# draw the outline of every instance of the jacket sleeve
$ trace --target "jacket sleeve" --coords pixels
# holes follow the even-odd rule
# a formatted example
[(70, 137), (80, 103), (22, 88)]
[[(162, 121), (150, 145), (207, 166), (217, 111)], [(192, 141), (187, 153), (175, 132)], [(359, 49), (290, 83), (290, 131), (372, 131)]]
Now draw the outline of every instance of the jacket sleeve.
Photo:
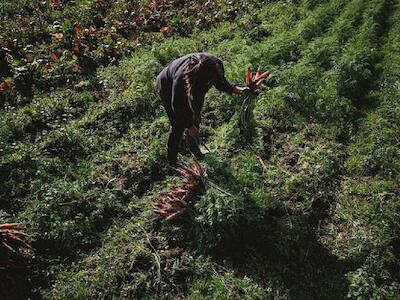
[(216, 62), (216, 74), (212, 82), (211, 83), (219, 90), (228, 93), (232, 93), (234, 89), (234, 85), (230, 84), (226, 78), (225, 79), (224, 68), (222, 62), (218, 62), (217, 64)]

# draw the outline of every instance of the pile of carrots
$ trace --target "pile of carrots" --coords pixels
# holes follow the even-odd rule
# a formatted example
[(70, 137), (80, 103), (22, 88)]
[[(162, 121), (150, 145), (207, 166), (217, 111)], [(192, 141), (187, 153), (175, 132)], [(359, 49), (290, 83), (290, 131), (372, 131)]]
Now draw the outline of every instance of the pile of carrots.
[(159, 200), (154, 204), (153, 211), (165, 220), (172, 220), (182, 215), (186, 210), (193, 197), (199, 194), (204, 186), (204, 181), (207, 176), (197, 159), (193, 157), (195, 162), (193, 166), (190, 167), (182, 166), (176, 169), (180, 177), (184, 179), (184, 183), (172, 187), (168, 192), (161, 194)]

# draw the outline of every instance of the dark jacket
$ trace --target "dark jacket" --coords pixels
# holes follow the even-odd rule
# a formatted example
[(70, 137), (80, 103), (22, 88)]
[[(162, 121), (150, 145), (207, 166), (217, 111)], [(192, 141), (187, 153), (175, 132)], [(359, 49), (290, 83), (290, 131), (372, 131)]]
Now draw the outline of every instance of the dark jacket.
[[(229, 83), (224, 75), (224, 69), (222, 61), (217, 57), (208, 53), (192, 53), (179, 58), (170, 63), (168, 66), (161, 71), (157, 78), (157, 90), (167, 111), (172, 126), (178, 126), (188, 128), (194, 125), (198, 126), (200, 122), (200, 115), (204, 100), (204, 96), (211, 87), (214, 86), (221, 91), (232, 93), (234, 86)], [(192, 79), (192, 101), (190, 104), (187, 91), (188, 85), (185, 79), (185, 73), (190, 64), (196, 64), (199, 60), (207, 62), (201, 66)]]

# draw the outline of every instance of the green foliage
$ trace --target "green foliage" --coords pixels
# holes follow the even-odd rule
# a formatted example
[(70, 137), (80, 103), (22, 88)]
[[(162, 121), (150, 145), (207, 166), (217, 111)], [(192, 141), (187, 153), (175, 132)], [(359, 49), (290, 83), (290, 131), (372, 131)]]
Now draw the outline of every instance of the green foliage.
[[(32, 236), (34, 252), (25, 256), (30, 268), (26, 275), (23, 293), (33, 298), (62, 299), (331, 299), (397, 299), (399, 294), (399, 174), (400, 98), (398, 86), (400, 55), (400, 6), (392, 0), (260, 1), (173, 1), (177, 9), (162, 1), (61, 1), (58, 9), (51, 9), (48, 2), (19, 0), (0, 3), (2, 12), (0, 46), (11, 48), (3, 55), (11, 71), (1, 77), (0, 105), (0, 216), (7, 222), (23, 222)], [(203, 111), (202, 137), (211, 150), (202, 163), (209, 177), (202, 195), (193, 200), (183, 218), (171, 223), (155, 220), (151, 206), (169, 186), (179, 182), (166, 166), (166, 144), (169, 122), (155, 92), (155, 78), (160, 70), (176, 57), (194, 51), (208, 51), (224, 59), (227, 78), (234, 83), (242, 85), (245, 66), (271, 70), (273, 77), (254, 99), (247, 137), (240, 128), (240, 108), (243, 98), (212, 90), (207, 95)], [(23, 95), (20, 89), (32, 80), (32, 95)], [(81, 29), (80, 50), (72, 49)], [(18, 45), (11, 45), (15, 37)]]
[(384, 49), (384, 59), (382, 65), (383, 73), (379, 83), (381, 87), (374, 95), (378, 100), (378, 108), (367, 113), (367, 114), (360, 126), (360, 134), (354, 138), (354, 142), (350, 148), (351, 157), (350, 155), (347, 165), (350, 173), (358, 175), (371, 175), (378, 174), (392, 178), (398, 178), (400, 173), (399, 151), (397, 145), (397, 138), (400, 132), (398, 90), (396, 86), (398, 71), (396, 65), (400, 56), (398, 49), (393, 48), (393, 45), (398, 43), (398, 35), (400, 28), (395, 21), (399, 13), (394, 13), (392, 20), (392, 29), (389, 33), (387, 43)]
[(398, 284), (395, 284), (381, 288), (376, 284), (374, 277), (369, 274), (366, 270), (361, 269), (357, 269), (356, 271), (350, 273), (348, 276), (350, 283), (349, 293), (348, 293), (347, 297), (353, 299), (382, 299), (382, 297), (385, 299), (398, 299), (398, 292), (399, 288)]
[(240, 278), (235, 277), (233, 273), (227, 273), (222, 275), (216, 276), (195, 281), (192, 285), (188, 299), (265, 299), (265, 293), (261, 287), (251, 281), (248, 277)]

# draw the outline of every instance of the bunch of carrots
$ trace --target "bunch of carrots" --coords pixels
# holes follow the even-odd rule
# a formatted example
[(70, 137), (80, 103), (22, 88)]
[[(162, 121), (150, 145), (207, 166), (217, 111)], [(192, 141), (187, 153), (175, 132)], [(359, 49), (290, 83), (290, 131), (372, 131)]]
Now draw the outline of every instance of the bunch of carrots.
[(251, 92), (255, 92), (256, 91), (260, 88), (262, 83), (268, 79), (271, 73), (268, 71), (261, 73), (258, 71), (253, 75), (251, 71), (250, 67), (248, 67), (245, 72), (245, 79), (247, 87), (249, 87)]
[(245, 80), (247, 87), (249, 87), (250, 91), (247, 96), (243, 101), (241, 108), (240, 122), (239, 125), (241, 129), (245, 132), (247, 132), (249, 126), (250, 116), (254, 105), (258, 90), (261, 86), (261, 84), (269, 79), (271, 73), (269, 71), (263, 72), (258, 71), (253, 75), (249, 67), (245, 70)]
[(153, 211), (166, 220), (172, 220), (182, 215), (186, 210), (191, 200), (195, 196), (200, 193), (203, 186), (204, 188), (204, 181), (207, 177), (198, 160), (193, 156), (195, 163), (192, 167), (181, 166), (176, 170), (180, 176), (185, 180), (183, 184), (177, 185), (173, 187), (167, 192), (161, 195), (160, 199), (154, 204)]
[(29, 235), (22, 232), (19, 224), (13, 223), (6, 223), (4, 224), (0, 224), (0, 254), (2, 258), (5, 258), (5, 262), (8, 263), (10, 259), (10, 255), (16, 253), (20, 248), (24, 248), (31, 249), (31, 246), (23, 239)]

